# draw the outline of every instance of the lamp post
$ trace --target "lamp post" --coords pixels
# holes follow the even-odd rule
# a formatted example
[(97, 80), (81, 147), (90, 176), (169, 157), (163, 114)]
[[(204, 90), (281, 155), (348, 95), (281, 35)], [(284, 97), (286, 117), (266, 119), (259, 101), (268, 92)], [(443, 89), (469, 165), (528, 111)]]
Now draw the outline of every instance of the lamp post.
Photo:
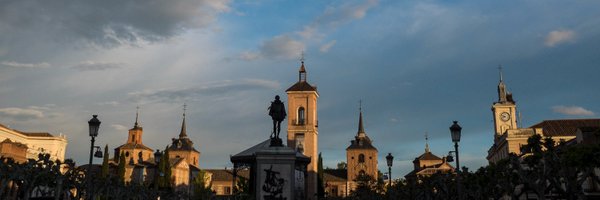
[(390, 154), (392, 153), (388, 153), (388, 155), (386, 157), (387, 164), (388, 168), (388, 172), (389, 186), (390, 187), (392, 186), (391, 169), (391, 168), (393, 164), (393, 159), (394, 157)]
[(91, 191), (93, 190), (92, 179), (91, 174), (91, 170), (93, 159), (93, 154), (95, 138), (98, 134), (98, 130), (101, 123), (99, 119), (98, 121), (97, 115), (93, 115), (93, 118), (88, 121), (89, 129), (89, 135), (91, 138), (91, 142), (89, 160), (86, 177), (87, 179), (90, 193), (88, 195), (89, 199), (93, 199), (93, 195)]
[(452, 127), (451, 125), (450, 127), (451, 137), (453, 142), (454, 142), (456, 161), (457, 176), (456, 180), (457, 184), (457, 191), (458, 199), (460, 200), (462, 195), (461, 194), (460, 175), (461, 168), (459, 162), (459, 158), (458, 143), (460, 142), (462, 126), (458, 125), (458, 121), (453, 121)]
[(156, 165), (154, 176), (154, 184), (155, 190), (158, 190), (159, 186), (158, 187), (159, 179), (158, 181), (160, 171), (159, 166), (160, 168), (159, 164), (161, 160), (162, 154), (163, 154), (158, 148), (154, 154), (154, 158)]

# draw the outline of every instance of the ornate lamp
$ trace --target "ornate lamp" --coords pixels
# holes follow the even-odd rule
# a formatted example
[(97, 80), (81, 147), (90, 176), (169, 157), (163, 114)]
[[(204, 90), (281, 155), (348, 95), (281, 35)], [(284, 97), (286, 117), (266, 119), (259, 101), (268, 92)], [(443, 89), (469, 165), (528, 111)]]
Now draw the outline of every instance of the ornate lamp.
[(388, 168), (388, 172), (389, 186), (391, 187), (392, 182), (391, 173), (391, 168), (393, 164), (393, 159), (394, 157), (390, 154), (392, 153), (388, 153), (388, 155), (386, 157), (387, 164)]

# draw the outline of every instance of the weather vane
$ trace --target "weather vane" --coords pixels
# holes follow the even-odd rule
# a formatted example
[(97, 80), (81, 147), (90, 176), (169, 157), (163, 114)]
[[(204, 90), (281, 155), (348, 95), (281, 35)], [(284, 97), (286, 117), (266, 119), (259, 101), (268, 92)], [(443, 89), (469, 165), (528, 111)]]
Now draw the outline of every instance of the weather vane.
[(305, 60), (305, 53), (306, 52), (302, 51), (300, 60), (303, 64)]

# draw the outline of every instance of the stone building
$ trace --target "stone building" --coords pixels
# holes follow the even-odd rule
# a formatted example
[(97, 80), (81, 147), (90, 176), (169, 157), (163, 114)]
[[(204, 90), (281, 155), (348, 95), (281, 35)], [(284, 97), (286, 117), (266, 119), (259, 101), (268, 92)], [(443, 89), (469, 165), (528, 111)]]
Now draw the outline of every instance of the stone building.
[[(217, 196), (228, 195), (232, 195), (235, 190), (235, 186), (233, 184), (233, 175), (232, 170), (228, 169), (205, 169), (206, 175), (210, 184), (211, 184), (211, 188)], [(236, 175), (238, 179), (242, 178), (249, 181), (249, 170), (245, 169), (243, 170), (239, 170)]]
[(359, 114), (358, 131), (351, 143), (346, 150), (346, 161), (347, 165), (346, 169), (330, 169), (324, 170), (324, 178), (325, 189), (328, 196), (347, 196), (358, 186), (356, 181), (359, 176), (367, 175), (375, 180), (379, 177), (378, 166), (378, 151), (364, 130), (362, 109)]
[(425, 152), (413, 160), (413, 165), (414, 169), (412, 171), (405, 175), (405, 179), (411, 181), (416, 181), (420, 177), (426, 176), (430, 176), (437, 173), (454, 173), (455, 168), (447, 162), (446, 157), (441, 158), (433, 154), (430, 150), (427, 141), (426, 143)]
[[(45, 132), (25, 132), (13, 129), (1, 124), (0, 125), (0, 141), (2, 141), (2, 147), (0, 150), (0, 154), (9, 157), (15, 156), (15, 160), (37, 159), (39, 153), (49, 154), (51, 160), (64, 160), (67, 144), (68, 143), (65, 135), (59, 134), (59, 136), (53, 136), (52, 134)], [(25, 148), (25, 153), (23, 156), (23, 151)]]
[(569, 119), (545, 120), (527, 128), (520, 128), (517, 119), (517, 107), (512, 95), (507, 89), (502, 77), (502, 73), (500, 73), (500, 81), (497, 87), (498, 95), (498, 101), (493, 103), (492, 108), (494, 127), (494, 142), (488, 151), (487, 160), (491, 163), (495, 163), (507, 157), (512, 153), (519, 155), (521, 152), (521, 146), (526, 145), (529, 137), (535, 134), (539, 134), (543, 137), (550, 137), (557, 142), (562, 141), (567, 141), (575, 139), (578, 127), (591, 127), (600, 126), (600, 119)]
[(304, 61), (302, 61), (299, 71), (299, 81), (286, 90), (288, 102), (287, 109), (288, 107), (288, 115), (287, 146), (294, 149), (298, 150), (311, 159), (311, 161), (307, 169), (308, 176), (307, 179), (307, 196), (311, 199), (314, 197), (317, 191), (317, 174), (318, 146), (318, 122), (317, 101), (319, 97), (316, 87), (307, 82), (307, 73), (304, 65)]

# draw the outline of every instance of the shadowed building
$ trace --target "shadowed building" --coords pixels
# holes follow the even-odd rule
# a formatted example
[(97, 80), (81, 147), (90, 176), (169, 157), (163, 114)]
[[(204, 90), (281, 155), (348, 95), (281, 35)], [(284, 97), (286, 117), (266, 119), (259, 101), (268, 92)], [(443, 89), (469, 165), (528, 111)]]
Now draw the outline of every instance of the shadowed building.
[(319, 97), (316, 87), (308, 83), (306, 70), (304, 65), (304, 61), (302, 61), (299, 71), (299, 81), (286, 90), (288, 97), (288, 121), (287, 142), (287, 146), (301, 152), (306, 156), (310, 158), (310, 163), (307, 169), (308, 176), (307, 179), (307, 195), (308, 199), (314, 199), (317, 191), (317, 176), (318, 144), (318, 125), (317, 104), (317, 100)]
[[(233, 180), (233, 175), (232, 170), (224, 169), (206, 169), (202, 171), (206, 172), (208, 183), (212, 184), (211, 185), (211, 189), (215, 192), (215, 194), (219, 196), (224, 195), (232, 195), (234, 191)], [(248, 171), (250, 170), (244, 169), (242, 170), (238, 170), (236, 175), (238, 179), (244, 179), (248, 181), (250, 176)]]
[(445, 157), (441, 158), (431, 153), (427, 141), (426, 143), (425, 152), (418, 157), (413, 160), (414, 169), (412, 171), (405, 175), (405, 179), (410, 181), (414, 181), (421, 177), (426, 176), (430, 176), (437, 173), (453, 173), (456, 169), (448, 163)]
[(512, 94), (508, 92), (502, 78), (502, 73), (500, 73), (500, 81), (498, 85), (498, 101), (493, 103), (492, 108), (494, 124), (494, 143), (488, 151), (487, 160), (491, 163), (495, 163), (508, 157), (512, 153), (519, 155), (521, 154), (521, 146), (526, 145), (529, 137), (535, 134), (539, 134), (543, 137), (551, 137), (555, 142), (573, 140), (576, 136), (578, 127), (595, 127), (600, 126), (600, 119), (571, 119), (545, 120), (528, 128), (519, 128), (517, 121), (517, 114), (516, 103), (513, 98)]
[[(25, 132), (9, 128), (9, 127), (0, 124), (0, 140), (2, 143), (2, 147), (0, 150), (0, 155), (8, 157), (12, 157), (16, 160), (37, 159), (39, 154), (49, 154), (52, 161), (57, 159), (63, 161), (64, 159), (67, 143), (66, 136), (61, 134), (58, 136), (54, 136), (46, 132)], [(25, 150), (25, 154), (23, 155), (23, 150)]]

